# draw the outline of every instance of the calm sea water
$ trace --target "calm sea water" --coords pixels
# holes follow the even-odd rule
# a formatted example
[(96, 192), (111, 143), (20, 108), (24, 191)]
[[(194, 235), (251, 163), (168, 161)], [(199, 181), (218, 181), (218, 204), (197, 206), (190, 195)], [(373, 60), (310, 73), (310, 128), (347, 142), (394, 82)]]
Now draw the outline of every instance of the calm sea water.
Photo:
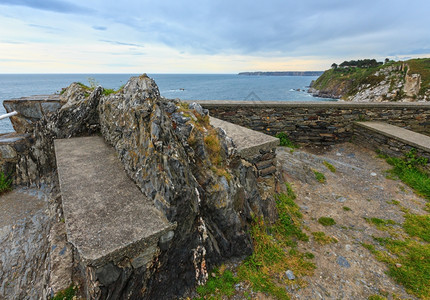
[[(317, 76), (242, 76), (229, 74), (147, 74), (154, 79), (159, 87), (161, 95), (167, 98), (179, 98), (183, 100), (251, 100), (272, 101), (304, 101), (327, 100), (313, 97), (305, 92), (306, 88)], [(133, 74), (15, 74), (0, 74), (0, 114), (5, 113), (2, 100), (17, 98), (25, 96), (56, 93), (73, 82), (81, 82), (89, 85), (89, 80), (92, 80), (106, 88), (119, 89)], [(0, 133), (13, 131), (9, 119), (2, 119), (0, 123)]]

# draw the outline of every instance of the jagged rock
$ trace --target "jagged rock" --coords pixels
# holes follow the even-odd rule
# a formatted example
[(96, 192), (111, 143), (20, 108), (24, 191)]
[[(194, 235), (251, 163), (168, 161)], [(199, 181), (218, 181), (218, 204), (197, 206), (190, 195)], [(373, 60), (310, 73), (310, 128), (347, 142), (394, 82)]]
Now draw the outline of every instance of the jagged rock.
[[(247, 232), (252, 213), (261, 216), (264, 211), (256, 179), (256, 174), (251, 167), (244, 164), (233, 148), (231, 142), (221, 130), (216, 130), (209, 124), (207, 114), (198, 104), (191, 105), (190, 109), (186, 109), (179, 103), (161, 98), (154, 81), (146, 76), (131, 78), (122, 91), (102, 98), (99, 107), (101, 131), (106, 140), (114, 146), (128, 173), (145, 195), (152, 199), (157, 207), (166, 215), (170, 222), (177, 222), (177, 227), (169, 247), (161, 252), (157, 259), (158, 265), (146, 287), (146, 293), (139, 296), (150, 299), (164, 299), (181, 296), (192, 290), (194, 286), (205, 282), (208, 277), (207, 271), (211, 267), (230, 257), (250, 254), (252, 250), (250, 237)], [(210, 146), (217, 147), (215, 152)]]

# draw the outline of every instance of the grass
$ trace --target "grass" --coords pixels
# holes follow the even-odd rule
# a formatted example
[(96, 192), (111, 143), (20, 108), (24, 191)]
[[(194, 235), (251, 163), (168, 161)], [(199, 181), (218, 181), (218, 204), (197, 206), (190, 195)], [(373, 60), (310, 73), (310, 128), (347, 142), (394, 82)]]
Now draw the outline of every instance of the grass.
[(313, 172), (317, 181), (321, 183), (325, 183), (326, 182), (326, 178), (324, 174), (315, 170), (313, 170)]
[(363, 246), (373, 253), (378, 260), (387, 264), (388, 268), (388, 274), (395, 279), (396, 282), (403, 285), (409, 293), (426, 300), (430, 294), (430, 244), (423, 244), (410, 239), (403, 240), (405, 241), (389, 238), (373, 238), (389, 251), (376, 250), (375, 246), (368, 244), (363, 244)]
[(238, 277), (233, 274), (230, 270), (226, 270), (224, 264), (218, 269), (213, 270), (212, 272), (214, 276), (209, 278), (206, 284), (201, 286), (197, 287), (197, 292), (201, 297), (196, 299), (222, 299), (222, 296), (232, 296), (235, 291), (235, 286), (239, 281)]
[(300, 147), (294, 143), (289, 139), (288, 135), (284, 132), (279, 132), (281, 133), (278, 133), (274, 136), (280, 139), (280, 146), (283, 146), (295, 149)]
[(372, 295), (368, 297), (368, 300), (387, 300), (387, 298), (379, 295)]
[(12, 184), (12, 180), (10, 177), (10, 176), (5, 175), (4, 172), (0, 172), (0, 195), (9, 191), (13, 188), (11, 188)]
[(416, 237), (423, 241), (428, 242), (430, 242), (430, 215), (420, 215), (406, 214), (405, 217), (405, 221), (403, 225), (403, 227), (405, 231), (408, 235), (412, 237)]
[(392, 178), (398, 178), (414, 190), (417, 194), (422, 196), (428, 200), (430, 200), (430, 178), (428, 173), (423, 170), (422, 166), (427, 164), (427, 160), (417, 156), (416, 154), (416, 150), (413, 149), (402, 158), (389, 157), (379, 153), (379, 157), (385, 158), (385, 159), (393, 168), (388, 171)]
[(343, 210), (346, 211), (351, 211), (351, 208), (347, 207), (348, 206), (343, 206)]
[(314, 240), (318, 243), (322, 245), (333, 243), (337, 243), (338, 241), (338, 240), (332, 237), (326, 235), (324, 232), (319, 231), (317, 232), (312, 232), (313, 237), (314, 235)]
[(309, 237), (302, 231), (302, 215), (298, 206), (294, 201), (296, 196), (290, 185), (286, 183), (286, 192), (276, 195), (276, 207), (280, 218), (273, 225), (269, 226), (260, 217), (254, 220), (250, 230), (254, 248), (253, 254), (249, 257), (237, 268), (237, 277), (232, 272), (216, 270), (216, 277), (209, 279), (206, 285), (197, 289), (201, 299), (224, 299), (231, 296), (234, 291), (234, 285), (240, 282), (245, 282), (251, 286), (252, 290), (266, 293), (277, 299), (290, 299), (284, 287), (290, 283), (284, 271), (291, 269), (296, 277), (294, 284), (301, 285), (306, 284), (299, 277), (312, 274), (315, 266), (310, 260), (315, 256), (310, 252), (302, 253), (297, 250), (297, 241), (308, 241)]
[(364, 218), (369, 224), (373, 224), (375, 226), (380, 230), (384, 230), (384, 231), (388, 230), (393, 227), (388, 225), (394, 225), (398, 224), (394, 221), (390, 219), (386, 219), (388, 220), (372, 217), (374, 218)]
[(326, 161), (324, 161), (323, 164), (333, 173), (337, 172), (336, 171), (336, 169), (333, 165)]
[(318, 220), (318, 222), (324, 226), (331, 226), (336, 224), (335, 220), (333, 218), (327, 217), (320, 217)]
[(425, 92), (430, 86), (430, 59), (426, 58), (422, 58), (424, 59), (412, 59), (407, 61), (407, 63), (409, 67), (409, 75), (414, 74), (420, 74), (421, 76), (421, 87), (419, 92), (422, 96)]
[(73, 285), (72, 285), (67, 288), (58, 292), (52, 299), (53, 300), (73, 300), (76, 295), (77, 291), (77, 287)]

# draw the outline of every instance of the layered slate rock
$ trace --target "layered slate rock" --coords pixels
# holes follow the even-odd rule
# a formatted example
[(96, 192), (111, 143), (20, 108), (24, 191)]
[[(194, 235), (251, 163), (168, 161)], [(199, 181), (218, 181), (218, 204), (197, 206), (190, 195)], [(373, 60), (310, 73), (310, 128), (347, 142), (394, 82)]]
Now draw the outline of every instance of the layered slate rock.
[(230, 138), (226, 137), (225, 132), (210, 125), (207, 112), (198, 105), (190, 105), (160, 97), (158, 89), (153, 80), (145, 76), (131, 78), (121, 91), (102, 98), (99, 105), (99, 116), (102, 135), (116, 150), (128, 174), (147, 197), (153, 200), (156, 207), (165, 214), (170, 223), (178, 223), (171, 244), (161, 251), (157, 259), (158, 265), (146, 287), (147, 289), (141, 297), (145, 299), (169, 299), (187, 295), (196, 284), (202, 284), (207, 280), (209, 269), (232, 257), (240, 257), (252, 253), (252, 241), (248, 231), (252, 216), (264, 216), (274, 205), (274, 198), (261, 196), (257, 180), (258, 173), (256, 168), (242, 160)]
[(40, 120), (46, 115), (57, 112), (61, 108), (60, 95), (37, 95), (35, 96), (23, 97), (18, 99), (4, 100), (3, 104), (7, 112), (17, 111), (19, 114), (10, 118), (12, 124), (15, 131), (20, 134), (32, 131), (35, 123)]

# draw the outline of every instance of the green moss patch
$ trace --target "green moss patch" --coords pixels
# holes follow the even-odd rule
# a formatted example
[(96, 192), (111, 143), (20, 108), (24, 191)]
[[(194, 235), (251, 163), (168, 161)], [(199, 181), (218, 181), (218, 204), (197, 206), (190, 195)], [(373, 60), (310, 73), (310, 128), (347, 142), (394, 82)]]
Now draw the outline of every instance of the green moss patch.
[(327, 217), (320, 217), (318, 220), (318, 222), (324, 226), (331, 226), (336, 224), (335, 220), (333, 218)]

